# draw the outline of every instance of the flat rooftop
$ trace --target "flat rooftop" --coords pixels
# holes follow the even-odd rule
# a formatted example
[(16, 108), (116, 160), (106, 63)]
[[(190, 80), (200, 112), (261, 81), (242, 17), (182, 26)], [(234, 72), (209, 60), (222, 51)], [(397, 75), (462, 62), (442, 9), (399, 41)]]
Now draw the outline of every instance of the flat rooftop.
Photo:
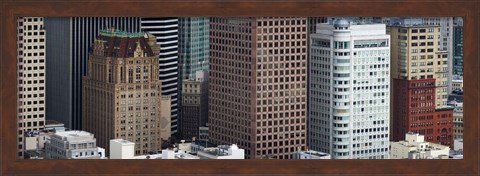
[(70, 131), (58, 132), (54, 134), (62, 137), (85, 137), (92, 136), (93, 138), (93, 134), (85, 131), (81, 131), (73, 130), (75, 131)]
[(315, 156), (324, 157), (325, 156), (329, 156), (329, 154), (321, 152), (313, 151), (307, 151), (303, 152), (303, 153)]
[(132, 142), (127, 140), (121, 139), (113, 139), (110, 141), (113, 141), (124, 144), (135, 144)]

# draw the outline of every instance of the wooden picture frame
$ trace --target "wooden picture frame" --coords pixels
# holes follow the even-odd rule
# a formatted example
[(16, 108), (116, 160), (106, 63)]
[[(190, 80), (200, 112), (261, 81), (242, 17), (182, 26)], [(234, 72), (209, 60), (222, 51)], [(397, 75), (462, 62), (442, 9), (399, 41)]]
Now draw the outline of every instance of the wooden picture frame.
[[(42, 174), (46, 175), (61, 174), (130, 174), (134, 175), (145, 174), (215, 174), (310, 174), (314, 175), (325, 174), (430, 174), (479, 175), (479, 144), (480, 140), (479, 131), (479, 92), (479, 56), (480, 2), (473, 0), (469, 1), (447, 0), (436, 1), (430, 0), (410, 0), (398, 1), (394, 0), (370, 1), (328, 1), (286, 0), (279, 1), (213, 0), (194, 1), (190, 0), (177, 0), (159, 1), (145, 0), (141, 1), (129, 0), (108, 0), (104, 1), (92, 0), (54, 0), (35, 1), (29, 0), (3, 0), (0, 5), (1, 21), (0, 25), (1, 35), (1, 56), (0, 60), (1, 90), (1, 136), (0, 141), (1, 145), (1, 175), (11, 175)], [(204, 160), (200, 161), (196, 160), (16, 160), (16, 108), (17, 103), (16, 94), (16, 18), (23, 16), (142, 16), (146, 17), (161, 16), (379, 16), (403, 16), (407, 17), (422, 16), (459, 16), (464, 18), (464, 67), (465, 89), (464, 114), (464, 160), (458, 160)]]

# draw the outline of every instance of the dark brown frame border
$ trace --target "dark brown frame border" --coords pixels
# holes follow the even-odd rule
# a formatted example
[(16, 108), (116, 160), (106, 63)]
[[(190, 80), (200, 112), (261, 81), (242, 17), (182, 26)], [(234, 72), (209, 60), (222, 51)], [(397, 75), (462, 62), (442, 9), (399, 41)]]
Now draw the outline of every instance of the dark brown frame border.
[[(0, 60), (1, 108), (0, 107), (1, 121), (0, 155), (1, 174), (10, 175), (41, 174), (160, 174), (293, 174), (402, 174), (435, 174), (476, 175), (480, 174), (479, 169), (479, 100), (479, 56), (480, 2), (473, 0), (456, 1), (452, 0), (423, 0), (419, 1), (407, 0), (400, 2), (393, 0), (349, 1), (345, 2), (329, 1), (287, 0), (278, 1), (206, 0), (201, 1), (185, 0), (154, 1), (150, 0), (144, 0), (140, 2), (132, 0), (110, 0), (104, 1), (92, 0), (76, 1), (60, 0), (45, 0), (41, 2), (30, 0), (7, 0), (1, 2), (0, 45), (2, 52)], [(302, 160), (218, 160), (195, 161), (191, 160), (36, 160), (16, 160), (16, 82), (16, 58), (15, 19), (19, 16), (459, 16), (464, 17), (465, 37), (464, 41), (465, 95), (465, 123), (464, 127), (465, 145), (465, 154), (463, 160), (324, 160), (320, 161)]]

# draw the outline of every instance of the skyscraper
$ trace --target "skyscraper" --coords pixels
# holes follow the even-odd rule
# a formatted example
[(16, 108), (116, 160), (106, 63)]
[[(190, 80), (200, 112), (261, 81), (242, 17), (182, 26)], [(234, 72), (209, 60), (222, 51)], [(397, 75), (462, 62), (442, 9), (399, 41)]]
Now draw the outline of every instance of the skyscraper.
[[(453, 35), (453, 75), (463, 76), (464, 69), (463, 68), (463, 36), (464, 38), (463, 26), (456, 26), (452, 29), (454, 29)], [(453, 87), (452, 90), (454, 90)]]
[(159, 44), (161, 49), (159, 59), (159, 78), (162, 82), (162, 95), (167, 95), (171, 97), (171, 126), (172, 134), (177, 133), (178, 123), (178, 18), (174, 17), (161, 17), (159, 18), (141, 18), (141, 29), (146, 32), (153, 34), (156, 38), (157, 44)]
[(45, 100), (46, 92), (45, 92), (46, 56), (45, 39), (46, 37), (44, 25), (44, 18), (40, 17), (19, 17), (17, 20), (17, 60), (18, 66), (17, 70), (18, 74), (17, 79), (18, 85), (17, 83), (18, 90), (17, 94), (18, 100), (18, 134), (18, 151), (17, 158), (23, 158), (25, 146), (23, 145), (24, 137), (24, 133), (29, 131), (40, 130), (44, 128), (46, 114), (45, 109), (46, 105)]
[(294, 17), (269, 17), (235, 18), (223, 17), (210, 19), (210, 57), (209, 98), (209, 141), (218, 145), (235, 143), (246, 151), (246, 157), (251, 159), (270, 158), (287, 159), (291, 158), (291, 153), (299, 150), (306, 150), (306, 90), (307, 38), (307, 19)]
[(88, 53), (94, 40), (98, 35), (100, 30), (112, 27), (130, 32), (140, 32), (140, 17), (45, 17), (45, 27), (47, 35), (46, 40), (48, 44), (46, 47), (48, 53), (46, 62), (48, 69), (46, 76), (47, 96), (46, 102), (47, 106), (46, 112), (49, 120), (55, 120), (64, 123), (65, 127), (76, 130), (82, 130), (82, 76), (86, 76), (87, 67)]
[(423, 20), (423, 24), (426, 25), (435, 25), (440, 27), (440, 38), (438, 46), (438, 50), (440, 51), (444, 51), (447, 56), (447, 65), (449, 69), (447, 73), (448, 77), (447, 82), (448, 80), (447, 89), (447, 94), (451, 92), (452, 90), (452, 86), (451, 86), (453, 78), (453, 71), (454, 67), (453, 65), (454, 61), (453, 56), (454, 46), (453, 42), (454, 30), (454, 17), (424, 17)]
[[(209, 17), (179, 17), (179, 30), (178, 34), (179, 38), (179, 61), (178, 65), (179, 69), (178, 76), (179, 85), (178, 90), (179, 118), (179, 124), (181, 129), (187, 129), (180, 126), (184, 124), (182, 115), (185, 114), (180, 110), (184, 110), (183, 105), (182, 95), (184, 86), (182, 81), (191, 79), (195, 81), (197, 71), (202, 71), (208, 75), (209, 65)], [(185, 132), (181, 132), (182, 134), (191, 133), (198, 133), (198, 130), (190, 132), (190, 131)], [(191, 138), (191, 136), (181, 136), (184, 138)], [(208, 97), (208, 89), (204, 92)], [(186, 114), (190, 114), (192, 112), (186, 112)]]
[(453, 115), (453, 109), (447, 105), (448, 94), (447, 87), (449, 78), (448, 55), (439, 45), (439, 41), (442, 40), (440, 33), (440, 26), (434, 25), (423, 25), (403, 23), (399, 23), (388, 27), (388, 32), (391, 36), (392, 41), (391, 50), (391, 69), (393, 85), (392, 92), (393, 92), (392, 105), (393, 110), (392, 117), (392, 140), (397, 141), (404, 140), (404, 134), (408, 132), (420, 133), (425, 136), (426, 141), (448, 145), (453, 145), (453, 131), (452, 127)]
[(135, 143), (135, 155), (141, 155), (150, 152), (157, 152), (161, 150), (161, 141), (169, 139), (170, 134), (170, 96), (162, 96), (162, 82), (158, 79), (159, 71), (158, 59), (160, 48), (153, 35), (142, 33), (128, 33), (112, 29), (108, 31), (101, 31), (99, 37), (94, 41), (88, 62), (88, 69), (87, 76), (83, 77), (83, 129), (96, 135), (99, 146), (109, 150), (109, 140), (114, 139), (124, 139)]
[(386, 28), (384, 24), (371, 24), (353, 23), (344, 19), (338, 19), (327, 24), (318, 24), (316, 33), (310, 36), (310, 56), (309, 75), (310, 79), (309, 100), (309, 126), (308, 130), (309, 148), (313, 150), (330, 153), (333, 159), (387, 159), (389, 144), (389, 118), (390, 104), (389, 100), (390, 72), (390, 37), (386, 33)]

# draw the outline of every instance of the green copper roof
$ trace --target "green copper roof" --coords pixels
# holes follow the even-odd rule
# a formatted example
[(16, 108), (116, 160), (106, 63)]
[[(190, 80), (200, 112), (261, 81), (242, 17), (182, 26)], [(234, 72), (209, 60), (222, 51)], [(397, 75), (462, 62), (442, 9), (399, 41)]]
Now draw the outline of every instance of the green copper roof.
[(141, 32), (134, 33), (130, 33), (125, 31), (117, 30), (113, 31), (113, 32), (107, 29), (108, 30), (102, 30), (100, 31), (100, 35), (112, 37), (126, 37), (130, 38), (137, 37), (144, 37), (145, 33)]

